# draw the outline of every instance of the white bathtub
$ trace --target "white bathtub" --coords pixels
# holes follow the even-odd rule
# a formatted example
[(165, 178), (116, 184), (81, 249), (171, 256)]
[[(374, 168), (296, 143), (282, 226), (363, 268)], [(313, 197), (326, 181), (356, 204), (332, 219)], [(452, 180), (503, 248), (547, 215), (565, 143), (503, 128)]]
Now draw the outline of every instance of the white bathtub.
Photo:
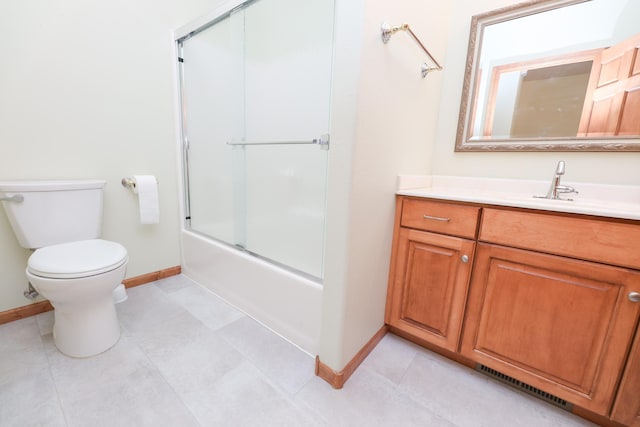
[(311, 355), (317, 354), (321, 323), (322, 288), (320, 284), (251, 255), (189, 231), (182, 230), (182, 273), (211, 290), (225, 300), (267, 326)]

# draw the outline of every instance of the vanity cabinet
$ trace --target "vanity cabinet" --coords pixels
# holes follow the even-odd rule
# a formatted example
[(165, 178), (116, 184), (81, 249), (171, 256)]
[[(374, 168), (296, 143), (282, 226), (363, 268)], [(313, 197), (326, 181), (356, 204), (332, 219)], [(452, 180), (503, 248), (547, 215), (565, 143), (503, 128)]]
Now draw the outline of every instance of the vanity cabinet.
[(640, 274), (632, 271), (584, 261), (480, 243), (470, 291), (465, 333), (461, 352), (463, 356), (597, 413), (605, 414), (609, 408), (637, 319), (637, 307), (625, 298), (629, 290), (640, 287)]
[(576, 217), (488, 208), (484, 209), (473, 276), (470, 287), (461, 355), (599, 414), (607, 414), (611, 406), (638, 321), (640, 304), (630, 301), (629, 294), (640, 291), (640, 272), (628, 267), (640, 267), (636, 240), (640, 235), (635, 225)]
[(386, 323), (421, 340), (451, 351), (456, 351), (460, 337), (464, 308), (474, 251), (479, 209), (474, 207), (406, 198), (399, 198), (397, 205), (397, 227), (394, 239), (393, 258), (387, 302)]
[(635, 339), (630, 353), (611, 415), (611, 419), (624, 425), (632, 427), (640, 427), (640, 334), (636, 333)]
[(487, 205), (460, 204), (403, 196), (398, 196), (396, 222), (385, 319), (393, 331), (448, 351), (443, 353), (469, 365), (480, 364), (544, 391), (579, 407), (629, 426), (640, 426), (640, 334), (636, 334), (640, 313), (640, 281), (639, 222)]

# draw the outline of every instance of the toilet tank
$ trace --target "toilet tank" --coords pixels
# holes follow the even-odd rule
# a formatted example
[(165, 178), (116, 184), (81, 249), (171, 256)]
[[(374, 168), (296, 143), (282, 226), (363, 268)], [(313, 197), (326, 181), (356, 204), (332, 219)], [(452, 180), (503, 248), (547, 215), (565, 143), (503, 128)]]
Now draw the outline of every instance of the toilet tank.
[(103, 180), (68, 180), (64, 181), (0, 181), (0, 198), (11, 225), (19, 243), (22, 247), (34, 249), (59, 243), (98, 238), (101, 233), (103, 201), (103, 188), (107, 181)]

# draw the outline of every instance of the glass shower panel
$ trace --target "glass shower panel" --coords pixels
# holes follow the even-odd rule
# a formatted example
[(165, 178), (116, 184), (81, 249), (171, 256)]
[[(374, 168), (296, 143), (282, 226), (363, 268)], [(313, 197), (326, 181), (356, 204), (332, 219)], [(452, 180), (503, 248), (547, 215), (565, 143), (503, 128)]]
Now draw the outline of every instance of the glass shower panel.
[[(183, 101), (186, 135), (189, 140), (188, 163), (191, 230), (240, 247), (282, 265), (318, 278), (322, 278), (327, 160), (327, 152), (311, 141), (329, 133), (330, 99), (333, 40), (333, 0), (255, 0), (183, 41)], [(304, 144), (288, 144), (291, 140)]]
[(240, 169), (236, 166), (243, 163), (243, 152), (232, 149), (224, 143), (244, 133), (244, 18), (242, 14), (233, 14), (183, 42), (182, 47), (182, 100), (184, 133), (189, 141), (188, 169), (191, 229), (232, 244), (242, 243), (243, 229), (237, 226), (244, 221), (242, 204), (238, 200), (238, 186), (242, 186)]
[(246, 153), (247, 212), (246, 219), (246, 249), (267, 258), (316, 277), (322, 277), (326, 171), (327, 165), (327, 151), (311, 145), (296, 145), (294, 146), (247, 146)]
[[(333, 25), (333, 2), (322, 0), (300, 2), (296, 0), (260, 0), (245, 11), (245, 57), (246, 61), (245, 82), (245, 136), (248, 141), (267, 141), (271, 142), (308, 141), (329, 133), (329, 119)], [(327, 152), (314, 145), (246, 146), (246, 249), (314, 276), (321, 277), (324, 224)]]
[(329, 133), (329, 119), (333, 31), (333, 2), (325, 0), (262, 0), (255, 3), (245, 11), (245, 96), (246, 140), (274, 141), (307, 140)]

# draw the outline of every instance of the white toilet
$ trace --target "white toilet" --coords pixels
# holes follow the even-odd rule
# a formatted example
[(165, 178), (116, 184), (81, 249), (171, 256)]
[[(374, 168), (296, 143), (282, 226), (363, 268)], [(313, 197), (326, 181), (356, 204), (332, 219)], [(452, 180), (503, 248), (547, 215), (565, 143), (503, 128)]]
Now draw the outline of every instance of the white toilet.
[(36, 250), (29, 258), (26, 274), (33, 287), (54, 306), (54, 341), (60, 352), (73, 357), (89, 357), (105, 351), (113, 346), (119, 339), (120, 329), (112, 294), (124, 277), (128, 259), (126, 249), (120, 244), (100, 239), (102, 219), (102, 207), (104, 180), (76, 180), (72, 181), (10, 181), (0, 182), (0, 195), (10, 223), (21, 246)]

